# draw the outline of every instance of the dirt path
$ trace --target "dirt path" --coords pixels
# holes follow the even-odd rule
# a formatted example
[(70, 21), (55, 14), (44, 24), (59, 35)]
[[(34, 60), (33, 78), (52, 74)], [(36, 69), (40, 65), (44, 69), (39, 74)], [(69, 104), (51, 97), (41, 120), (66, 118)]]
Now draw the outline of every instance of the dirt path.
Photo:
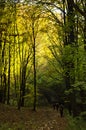
[(15, 108), (14, 107), (10, 107), (6, 106), (7, 107), (0, 106), (0, 128), (4, 125), (6, 128), (7, 129), (5, 130), (9, 130), (7, 128), (11, 128), (9, 129), (12, 130), (65, 130), (65, 129), (67, 125), (67, 121), (64, 116), (63, 118), (62, 116), (62, 119), (59, 114), (59, 112), (55, 111), (54, 112), (52, 108), (43, 108), (37, 109), (37, 112), (33, 112), (33, 111), (27, 108), (22, 108), (21, 111), (19, 111)]

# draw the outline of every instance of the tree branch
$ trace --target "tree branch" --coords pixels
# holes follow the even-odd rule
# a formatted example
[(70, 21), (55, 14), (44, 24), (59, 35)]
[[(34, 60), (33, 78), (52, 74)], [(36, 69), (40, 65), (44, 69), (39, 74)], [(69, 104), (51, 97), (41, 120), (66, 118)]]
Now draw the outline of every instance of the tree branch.
[(51, 2), (44, 2), (40, 1), (36, 3), (39, 4), (46, 5), (44, 4), (53, 6), (58, 9), (63, 13), (67, 13), (65, 11), (53, 3)]
[(72, 4), (76, 11), (78, 11), (82, 16), (86, 17), (86, 16), (85, 12), (80, 9), (78, 5), (74, 3), (74, 0), (67, 0), (71, 3), (69, 4)]

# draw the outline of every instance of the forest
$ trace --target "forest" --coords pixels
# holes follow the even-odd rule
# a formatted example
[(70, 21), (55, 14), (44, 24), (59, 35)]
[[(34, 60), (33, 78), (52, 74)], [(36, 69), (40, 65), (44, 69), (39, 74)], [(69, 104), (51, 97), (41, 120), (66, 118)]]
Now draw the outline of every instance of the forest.
[[(44, 107), (51, 107), (54, 102), (57, 102), (64, 105), (64, 107), (73, 118), (82, 116), (85, 121), (86, 119), (86, 0), (0, 0), (0, 104), (13, 107), (17, 107), (17, 109), (21, 111), (22, 108), (30, 108), (36, 112), (37, 108)], [(46, 130), (51, 130), (50, 128)], [(84, 130), (83, 128), (79, 130)]]

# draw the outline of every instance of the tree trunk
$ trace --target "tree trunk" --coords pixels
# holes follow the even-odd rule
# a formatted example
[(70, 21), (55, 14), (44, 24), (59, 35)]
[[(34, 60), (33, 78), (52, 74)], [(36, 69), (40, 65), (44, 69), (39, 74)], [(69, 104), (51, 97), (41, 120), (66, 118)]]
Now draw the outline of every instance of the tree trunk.
[(32, 33), (33, 37), (33, 62), (34, 76), (34, 99), (33, 106), (33, 110), (36, 111), (36, 44), (34, 30), (34, 18), (32, 24), (32, 29), (33, 35)]
[[(64, 26), (66, 26), (67, 31), (64, 32), (65, 37), (64, 38), (64, 48), (69, 45), (71, 48), (71, 54), (69, 54), (73, 56), (74, 59), (74, 54), (75, 40), (74, 30), (75, 22), (74, 13), (73, 4), (69, 1), (71, 0), (67, 0), (67, 14), (66, 19), (64, 14)], [(64, 76), (67, 91), (70, 91), (68, 90), (73, 89), (71, 85), (75, 83), (75, 74), (74, 74), (75, 72), (74, 63), (73, 58), (70, 62), (70, 60), (68, 61), (64, 61), (65, 74), (65, 78)], [(71, 102), (71, 106), (74, 116), (76, 112), (76, 99), (75, 95), (73, 98), (73, 94), (69, 94), (68, 98), (67, 96), (69, 102)], [(74, 75), (72, 75), (71, 77), (71, 73), (72, 71)]]
[(9, 58), (8, 65), (8, 87), (7, 100), (7, 104), (9, 105), (10, 104), (9, 100), (10, 102), (10, 61), (11, 63), (10, 54), (10, 41), (9, 43), (9, 53), (8, 60)]
[(23, 96), (25, 96), (25, 92), (26, 82), (26, 66), (22, 68), (22, 85), (21, 83), (22, 87), (21, 85), (22, 90), (21, 101), (21, 106), (24, 106), (24, 101), (25, 97)]

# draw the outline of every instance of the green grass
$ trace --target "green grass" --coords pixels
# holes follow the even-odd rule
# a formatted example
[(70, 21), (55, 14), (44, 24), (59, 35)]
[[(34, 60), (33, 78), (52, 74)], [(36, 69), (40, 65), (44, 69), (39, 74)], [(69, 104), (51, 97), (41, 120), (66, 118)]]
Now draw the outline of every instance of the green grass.
[(25, 130), (24, 126), (21, 124), (18, 125), (13, 127), (14, 126), (10, 126), (10, 124), (6, 123), (2, 124), (0, 124), (0, 130)]

